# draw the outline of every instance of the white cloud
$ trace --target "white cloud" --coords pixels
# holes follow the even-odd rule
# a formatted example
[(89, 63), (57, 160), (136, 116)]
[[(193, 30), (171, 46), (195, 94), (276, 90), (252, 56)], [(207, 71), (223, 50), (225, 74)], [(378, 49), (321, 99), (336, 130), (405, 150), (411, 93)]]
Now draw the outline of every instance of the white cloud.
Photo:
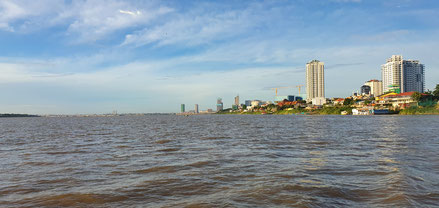
[(92, 42), (103, 38), (108, 34), (118, 30), (132, 27), (141, 26), (147, 24), (152, 20), (160, 16), (173, 11), (173, 9), (164, 6), (148, 5), (143, 5), (142, 9), (135, 5), (120, 1), (105, 1), (104, 3), (101, 1), (86, 1), (84, 2), (74, 4), (72, 9), (65, 12), (61, 17), (71, 17), (73, 21), (68, 28), (68, 32), (79, 35), (78, 42)]
[(0, 1), (0, 29), (1, 29), (12, 32), (15, 30), (13, 26), (11, 26), (11, 23), (15, 22), (15, 21), (24, 19), (39, 15), (40, 14), (46, 12), (41, 10), (35, 9), (30, 9), (30, 7), (32, 7), (36, 6), (35, 4), (30, 1), (12, 2), (14, 1)]
[(139, 11), (133, 12), (131, 11), (119, 10), (120, 13), (127, 14), (134, 16), (141, 15), (141, 12)]
[(180, 14), (164, 24), (149, 28), (126, 35), (125, 42), (121, 45), (129, 45), (140, 46), (154, 43), (160, 45), (176, 44), (189, 45), (196, 45), (206, 43), (217, 40), (221, 40), (236, 36), (245, 32), (250, 28), (255, 26), (263, 20), (262, 13), (256, 14), (255, 8), (251, 7), (243, 10), (230, 10), (222, 12), (199, 10), (195, 9), (196, 14), (190, 12), (186, 14)]
[(101, 39), (118, 30), (146, 25), (156, 18), (174, 10), (165, 6), (156, 5), (153, 2), (136, 4), (124, 1), (112, 0), (92, 0), (74, 1), (71, 3), (61, 1), (41, 0), (37, 1), (29, 0), (19, 0), (17, 1), (0, 1), (0, 29), (8, 31), (26, 32), (56, 25), (68, 25), (67, 32), (76, 40), (73, 42), (93, 42)]

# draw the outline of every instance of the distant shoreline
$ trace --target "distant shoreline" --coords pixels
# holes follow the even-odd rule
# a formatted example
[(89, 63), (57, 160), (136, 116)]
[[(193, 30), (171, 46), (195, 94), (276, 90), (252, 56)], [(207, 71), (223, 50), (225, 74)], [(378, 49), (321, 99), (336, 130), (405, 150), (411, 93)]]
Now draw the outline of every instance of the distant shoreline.
[(20, 114), (0, 114), (0, 118), (6, 118), (21, 117), (42, 117), (38, 115)]

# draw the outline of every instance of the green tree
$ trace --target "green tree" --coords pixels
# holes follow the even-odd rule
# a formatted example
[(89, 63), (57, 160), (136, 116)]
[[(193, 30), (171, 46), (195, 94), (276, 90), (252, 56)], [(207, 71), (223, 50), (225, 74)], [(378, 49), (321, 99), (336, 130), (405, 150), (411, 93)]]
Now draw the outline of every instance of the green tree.
[(437, 84), (435, 90), (432, 92), (433, 96), (436, 96), (434, 97), (439, 98), (439, 84)]
[(412, 99), (418, 102), (421, 100), (422, 96), (422, 94), (418, 92), (414, 92), (411, 96)]
[(423, 93), (429, 96), (433, 96), (433, 92), (430, 90), (428, 90)]
[(346, 98), (343, 103), (344, 106), (349, 106), (353, 104), (354, 104), (354, 100), (351, 98)]

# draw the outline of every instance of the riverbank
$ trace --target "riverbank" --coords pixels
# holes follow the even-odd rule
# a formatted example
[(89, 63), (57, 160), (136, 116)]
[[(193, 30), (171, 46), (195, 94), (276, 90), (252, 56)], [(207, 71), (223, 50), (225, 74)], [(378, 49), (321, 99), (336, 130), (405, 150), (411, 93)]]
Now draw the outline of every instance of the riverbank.
[[(314, 109), (308, 110), (303, 108), (293, 109), (288, 109), (273, 111), (274, 112), (266, 111), (259, 111), (243, 112), (237, 111), (229, 112), (227, 111), (219, 112), (216, 114), (228, 114), (251, 115), (269, 114), (282, 115), (290, 115), (294, 114), (305, 115), (340, 115), (344, 111), (351, 116), (353, 107), (325, 107), (320, 109)], [(402, 110), (393, 114), (400, 115), (439, 115), (439, 106), (431, 106), (429, 107), (414, 107)]]
[(289, 115), (293, 114), (306, 115), (340, 115), (342, 111), (346, 111), (349, 115), (350, 113), (351, 115), (353, 107), (324, 107), (326, 108), (308, 110), (303, 108), (293, 109), (288, 109), (273, 111), (274, 112), (268, 111), (257, 111), (243, 112), (237, 111), (229, 112), (227, 111), (219, 112), (216, 114), (229, 114), (250, 115), (270, 114), (281, 115)]
[(399, 114), (402, 115), (439, 115), (439, 106), (432, 106), (428, 107), (418, 107), (405, 109), (400, 111)]
[(37, 115), (21, 114), (0, 114), (0, 118), (5, 117), (7, 118), (12, 117), (41, 117)]

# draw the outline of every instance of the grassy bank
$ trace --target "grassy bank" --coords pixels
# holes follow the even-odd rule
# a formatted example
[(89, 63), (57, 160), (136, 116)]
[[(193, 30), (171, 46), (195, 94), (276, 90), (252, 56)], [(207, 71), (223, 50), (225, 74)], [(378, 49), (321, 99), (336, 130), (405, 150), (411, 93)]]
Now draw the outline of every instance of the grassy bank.
[(439, 111), (438, 106), (432, 106), (428, 107), (414, 107), (402, 110), (398, 113), (401, 115), (439, 115)]
[[(326, 108), (319, 109), (307, 110), (303, 108), (286, 110), (288, 109), (281, 110), (271, 113), (272, 112), (267, 112), (267, 114), (285, 115), (296, 114), (317, 115), (340, 115), (342, 111), (347, 111), (350, 115), (352, 112), (352, 107), (324, 107)], [(251, 115), (255, 115), (262, 114), (262, 112), (261, 111), (249, 112), (227, 112), (223, 111), (216, 114), (238, 114)]]
[[(285, 115), (297, 114), (310, 115), (341, 115), (341, 112), (345, 111), (349, 114), (352, 114), (353, 107), (323, 107), (325, 108), (317, 109), (307, 110), (303, 108), (278, 110), (279, 111), (271, 112), (267, 111), (266, 114)], [(399, 111), (399, 115), (439, 115), (439, 106), (431, 106), (429, 107), (414, 107), (406, 109)], [(223, 111), (216, 114), (229, 114), (252, 115), (258, 115), (262, 114), (262, 111), (248, 112), (233, 112)]]
[(215, 114), (219, 114), (234, 115), (236, 114), (241, 115), (258, 115), (263, 113), (259, 111), (251, 112), (229, 112), (221, 111), (223, 112), (218, 112)]

